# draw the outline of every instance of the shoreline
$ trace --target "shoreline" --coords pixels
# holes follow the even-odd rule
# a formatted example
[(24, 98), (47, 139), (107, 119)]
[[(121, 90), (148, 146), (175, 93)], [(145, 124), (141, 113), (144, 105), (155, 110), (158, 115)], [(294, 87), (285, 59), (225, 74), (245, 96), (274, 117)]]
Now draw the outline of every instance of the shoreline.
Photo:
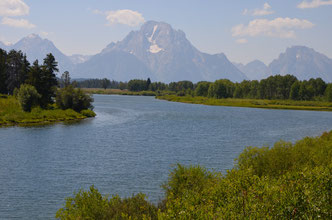
[(61, 122), (70, 122), (77, 121), (92, 117), (95, 117), (96, 114), (91, 110), (82, 110), (81, 112), (77, 112), (72, 109), (68, 109), (64, 110), (56, 108), (50, 109), (42, 109), (39, 107), (34, 108), (29, 112), (24, 112), (21, 108), (18, 102), (14, 97), (10, 96), (6, 96), (5, 98), (0, 98), (0, 127), (21, 126), (38, 126)]
[(163, 96), (156, 96), (156, 99), (174, 102), (177, 102), (189, 104), (197, 104), (215, 106), (241, 107), (252, 108), (272, 109), (289, 110), (297, 110), (320, 111), (332, 111), (332, 103), (325, 102), (311, 101), (303, 101), (281, 100), (271, 100), (249, 99), (230, 99), (232, 98), (224, 99), (218, 99), (202, 97), (181, 96), (171, 95), (165, 95)]

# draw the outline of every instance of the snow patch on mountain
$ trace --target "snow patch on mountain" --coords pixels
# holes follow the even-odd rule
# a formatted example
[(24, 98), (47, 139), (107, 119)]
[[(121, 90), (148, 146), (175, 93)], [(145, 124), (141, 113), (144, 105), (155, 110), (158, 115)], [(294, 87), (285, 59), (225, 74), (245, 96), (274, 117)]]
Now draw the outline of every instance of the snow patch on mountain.
[(164, 50), (164, 49), (159, 47), (156, 42), (157, 41), (153, 40), (153, 38), (157, 29), (158, 29), (158, 25), (155, 25), (153, 29), (153, 31), (150, 37), (147, 38), (148, 40), (151, 44), (148, 51), (151, 53), (159, 53), (159, 52)]

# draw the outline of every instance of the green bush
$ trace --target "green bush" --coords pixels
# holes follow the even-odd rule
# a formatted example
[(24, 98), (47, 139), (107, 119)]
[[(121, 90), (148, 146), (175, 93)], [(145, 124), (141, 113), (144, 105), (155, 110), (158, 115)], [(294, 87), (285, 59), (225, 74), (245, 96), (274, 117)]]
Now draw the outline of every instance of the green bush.
[(37, 106), (41, 97), (41, 96), (33, 86), (26, 84), (22, 84), (20, 87), (20, 89), (15, 89), (14, 93), (18, 100), (23, 111), (30, 112), (32, 108), (33, 107)]
[(327, 100), (327, 101), (332, 102), (332, 83), (329, 83), (326, 88), (325, 92), (325, 96)]
[(121, 199), (118, 195), (112, 196), (109, 200), (108, 196), (102, 196), (98, 190), (93, 186), (91, 186), (89, 191), (85, 191), (81, 190), (75, 194), (73, 198), (67, 198), (66, 202), (64, 207), (58, 210), (56, 214), (56, 218), (63, 219), (96, 219), (100, 220), (107, 219), (157, 219), (157, 208), (147, 201), (144, 194), (138, 194), (133, 196), (129, 198)]
[(80, 113), (85, 116), (88, 117), (95, 117), (96, 115), (96, 113), (89, 109), (85, 110), (82, 110)]
[(83, 110), (89, 109), (93, 109), (93, 107), (91, 103), (93, 102), (93, 98), (89, 95), (84, 93), (82, 90), (73, 88), (72, 86), (69, 86), (64, 88), (57, 91), (56, 100), (56, 105), (60, 108), (64, 110), (65, 109), (73, 109), (78, 112), (80, 112)]

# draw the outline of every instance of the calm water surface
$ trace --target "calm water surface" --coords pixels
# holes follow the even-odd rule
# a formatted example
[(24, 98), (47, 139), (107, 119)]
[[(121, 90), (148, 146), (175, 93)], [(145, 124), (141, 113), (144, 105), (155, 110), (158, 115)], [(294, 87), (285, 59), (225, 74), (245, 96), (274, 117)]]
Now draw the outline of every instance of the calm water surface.
[(128, 196), (138, 192), (146, 193), (151, 201), (157, 202), (163, 195), (160, 185), (167, 180), (169, 171), (175, 163), (188, 164), (200, 164), (208, 168), (224, 172), (233, 166), (233, 161), (246, 146), (255, 146), (270, 145), (281, 139), (293, 142), (305, 136), (316, 136), (332, 128), (332, 113), (328, 112), (277, 110), (207, 106), (176, 103), (157, 100), (151, 97), (116, 96), (96, 95), (94, 104), (97, 117), (72, 124), (58, 124), (40, 127), (16, 127), (0, 128), (0, 219), (14, 218), (25, 219), (53, 219), (57, 209), (61, 207), (67, 197), (80, 188), (86, 189), (93, 184), (104, 194), (118, 194), (122, 196)]

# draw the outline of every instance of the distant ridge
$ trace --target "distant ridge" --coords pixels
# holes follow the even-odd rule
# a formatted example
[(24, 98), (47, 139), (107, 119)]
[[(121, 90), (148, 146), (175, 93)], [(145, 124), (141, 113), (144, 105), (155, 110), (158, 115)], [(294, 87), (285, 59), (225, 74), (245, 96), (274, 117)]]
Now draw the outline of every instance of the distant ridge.
[[(204, 80), (211, 81), (222, 78), (227, 78), (233, 81), (241, 81), (247, 77), (230, 62), (224, 54), (209, 55), (201, 52), (194, 47), (187, 39), (184, 32), (180, 30), (175, 30), (168, 24), (163, 22), (149, 21), (143, 25), (139, 31), (132, 31), (120, 42), (110, 44), (100, 53), (96, 55), (86, 62), (78, 65), (74, 72), (77, 76), (81, 74), (86, 77), (95, 74), (94, 76), (100, 76), (124, 80), (128, 80), (132, 78), (130, 67), (137, 70), (135, 78), (145, 78), (148, 76), (153, 80), (162, 81), (166, 82), (184, 80), (199, 81)], [(118, 60), (115, 64), (110, 58)]]
[(312, 78), (316, 78), (320, 77), (325, 81), (332, 82), (332, 60), (323, 54), (319, 53), (312, 49), (304, 46), (292, 46), (294, 47), (287, 48), (285, 52), (280, 54), (278, 58), (272, 61), (269, 67), (272, 74), (279, 74), (283, 75), (287, 74), (291, 74), (295, 76), (301, 80)]
[(235, 82), (241, 81), (245, 79), (258, 80), (265, 78), (271, 75), (282, 74), (280, 75), (290, 74), (294, 75), (301, 80), (319, 77), (328, 82), (332, 82), (332, 59), (310, 48), (303, 46), (295, 46), (288, 48), (267, 66), (259, 60), (255, 60), (245, 65), (238, 63), (231, 63), (223, 53), (211, 55), (201, 52), (192, 45), (186, 37), (185, 33), (180, 30), (174, 30), (169, 24), (162, 22), (148, 21), (137, 31), (132, 31), (121, 41), (107, 45), (100, 53), (92, 56), (78, 55), (66, 56), (50, 41), (46, 39), (42, 39), (38, 34), (32, 34), (23, 38), (13, 45), (8, 46), (0, 41), (0, 47), (6, 50), (15, 49), (26, 53), (28, 58), (31, 63), (37, 59), (42, 62), (47, 53), (53, 53), (59, 64), (60, 74), (66, 70), (70, 71), (73, 78), (101, 78), (105, 77), (116, 80), (127, 81), (134, 78), (139, 78), (144, 79), (149, 77), (154, 81), (160, 81), (167, 82), (183, 80), (189, 80), (194, 82), (201, 81), (213, 81), (217, 79), (225, 78)]

